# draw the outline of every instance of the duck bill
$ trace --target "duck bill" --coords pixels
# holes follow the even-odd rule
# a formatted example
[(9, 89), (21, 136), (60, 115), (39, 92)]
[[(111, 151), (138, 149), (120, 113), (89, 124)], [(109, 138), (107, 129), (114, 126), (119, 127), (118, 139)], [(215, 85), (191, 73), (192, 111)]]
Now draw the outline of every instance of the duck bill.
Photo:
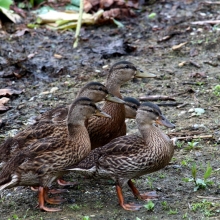
[(161, 115), (159, 119), (156, 120), (156, 123), (163, 126), (170, 128), (175, 128), (175, 125), (170, 122), (165, 116)]
[(100, 110), (101, 111), (97, 111), (94, 115), (96, 116), (108, 118), (110, 118), (112, 117), (108, 114)]
[(125, 102), (125, 101), (109, 93), (106, 97), (105, 100), (108, 101), (117, 103), (122, 104), (126, 103)]
[(157, 76), (155, 74), (144, 72), (141, 70), (137, 70), (135, 76), (133, 77), (138, 78), (154, 78)]

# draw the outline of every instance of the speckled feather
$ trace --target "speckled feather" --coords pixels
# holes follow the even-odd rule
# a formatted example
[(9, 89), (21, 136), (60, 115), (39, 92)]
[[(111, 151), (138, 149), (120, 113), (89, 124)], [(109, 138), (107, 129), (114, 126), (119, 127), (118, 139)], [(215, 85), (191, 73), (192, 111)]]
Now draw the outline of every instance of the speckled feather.
[[(14, 156), (5, 164), (0, 175), (0, 189), (9, 188), (19, 185), (36, 186), (49, 186), (56, 179), (63, 175), (63, 168), (77, 163), (87, 156), (91, 149), (91, 146), (88, 132), (84, 124), (84, 121), (93, 114), (97, 113), (98, 109), (88, 98), (78, 98), (71, 106), (68, 115), (66, 126), (66, 133), (65, 138), (60, 134), (62, 136), (44, 138), (36, 141), (32, 144), (28, 145), (25, 149)], [(5, 183), (5, 180), (11, 180), (13, 182)], [(26, 156), (21, 157), (22, 154)]]
[[(141, 137), (137, 135), (129, 135), (116, 138), (106, 145), (98, 148), (90, 152), (88, 156), (78, 164), (71, 169), (87, 175), (104, 178), (111, 178), (117, 182), (121, 186), (125, 184), (130, 179), (159, 170), (166, 166), (172, 158), (174, 151), (174, 147), (172, 142), (167, 135), (166, 135), (157, 127), (151, 123), (157, 118), (160, 111), (156, 108), (153, 109), (155, 113), (145, 111), (146, 107), (144, 103), (138, 111), (137, 120), (139, 123), (139, 129), (142, 135)], [(141, 124), (145, 119), (145, 117), (149, 117), (149, 125)], [(148, 109), (152, 109), (154, 105), (148, 105)]]

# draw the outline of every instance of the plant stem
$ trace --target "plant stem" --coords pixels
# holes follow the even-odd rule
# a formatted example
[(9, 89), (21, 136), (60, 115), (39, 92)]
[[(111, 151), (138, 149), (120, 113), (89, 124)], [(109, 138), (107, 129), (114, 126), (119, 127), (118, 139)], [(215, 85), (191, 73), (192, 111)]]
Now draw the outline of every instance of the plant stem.
[(80, 4), (79, 17), (77, 23), (77, 25), (75, 35), (75, 41), (73, 45), (73, 48), (76, 48), (78, 45), (80, 31), (82, 22), (83, 10), (83, 0), (80, 0)]

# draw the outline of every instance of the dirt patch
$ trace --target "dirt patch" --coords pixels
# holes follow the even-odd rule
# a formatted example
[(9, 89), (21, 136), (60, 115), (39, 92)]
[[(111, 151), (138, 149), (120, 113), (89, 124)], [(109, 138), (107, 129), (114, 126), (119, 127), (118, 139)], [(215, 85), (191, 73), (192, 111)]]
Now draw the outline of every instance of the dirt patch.
[[(82, 85), (89, 81), (96, 81), (105, 82), (107, 71), (103, 66), (110, 65), (119, 60), (127, 60), (134, 63), (143, 70), (154, 73), (159, 77), (146, 81), (139, 80), (129, 83), (121, 89), (124, 96), (140, 97), (146, 95), (165, 95), (174, 97), (177, 103), (185, 104), (179, 108), (172, 106), (161, 107), (164, 115), (176, 124), (176, 129), (165, 131), (173, 136), (186, 136), (197, 135), (198, 139), (179, 140), (171, 164), (161, 171), (136, 179), (135, 183), (141, 192), (156, 190), (160, 197), (157, 201), (153, 201), (154, 205), (153, 211), (148, 211), (145, 207), (136, 212), (124, 211), (118, 204), (113, 182), (101, 180), (97, 181), (84, 178), (77, 175), (68, 175), (69, 179), (78, 182), (78, 188), (69, 188), (69, 193), (63, 195), (68, 201), (62, 205), (62, 212), (56, 213), (49, 213), (41, 212), (36, 208), (37, 195), (28, 188), (19, 187), (1, 192), (0, 207), (1, 219), (85, 219), (86, 215), (93, 219), (190, 219), (219, 219), (220, 205), (220, 172), (219, 168), (220, 160), (220, 118), (219, 114), (220, 98), (212, 92), (214, 87), (220, 84), (220, 74), (219, 70), (220, 60), (219, 27), (208, 24), (201, 26), (191, 24), (192, 21), (217, 19), (220, 6), (200, 4), (200, 0), (189, 4), (185, 1), (161, 1), (151, 6), (146, 7), (137, 18), (122, 23), (126, 24), (124, 29), (118, 29), (114, 26), (90, 27), (84, 28), (82, 32), (82, 40), (77, 50), (72, 49), (73, 38), (74, 34), (70, 32), (59, 33), (41, 29), (33, 30), (20, 37), (13, 36), (14, 28), (10, 29), (12, 35), (4, 35), (0, 40), (1, 75), (0, 82), (1, 88), (8, 87), (23, 92), (18, 95), (10, 97), (10, 110), (2, 114), (0, 143), (8, 136), (12, 136), (28, 124), (33, 122), (35, 117), (40, 113), (55, 106), (71, 102)], [(104, 54), (98, 49), (120, 39), (136, 47), (135, 51), (126, 51), (127, 55), (116, 53)], [(195, 164), (197, 172), (197, 178), (204, 180), (204, 174), (209, 163), (212, 168), (212, 174), (206, 181), (206, 186), (194, 192), (195, 183), (191, 181), (193, 164)], [(126, 201), (147, 204), (147, 202), (139, 202), (134, 199), (129, 189), (125, 187), (124, 192)], [(128, 125), (128, 133), (136, 132), (136, 122), (129, 120)], [(154, 11), (157, 15), (154, 20), (149, 20), (148, 15)], [(172, 47), (187, 42), (181, 49), (173, 50)], [(213, 135), (213, 138), (202, 138), (206, 135)], [(165, 100), (157, 103), (163, 104)], [(200, 113), (202, 108), (205, 113)]]

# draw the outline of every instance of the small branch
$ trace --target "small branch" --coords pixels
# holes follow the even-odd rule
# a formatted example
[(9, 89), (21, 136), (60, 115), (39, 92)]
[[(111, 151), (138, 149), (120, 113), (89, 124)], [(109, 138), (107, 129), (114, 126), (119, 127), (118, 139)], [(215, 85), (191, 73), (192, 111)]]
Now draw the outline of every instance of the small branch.
[(191, 139), (204, 139), (213, 138), (213, 135), (203, 135), (199, 136), (191, 136), (179, 137), (175, 137), (176, 140), (180, 140)]
[(204, 21), (199, 21), (191, 22), (191, 24), (205, 25), (206, 24), (220, 24), (220, 20), (208, 20)]
[(202, 4), (208, 4), (206, 5), (210, 4), (215, 5), (220, 5), (220, 2), (214, 2), (210, 1), (206, 1), (204, 2), (199, 3)]
[(220, 200), (220, 197), (212, 197), (200, 196), (196, 196), (199, 198), (206, 199), (219, 200)]
[(170, 107), (182, 105), (184, 103), (176, 102), (170, 103), (166, 103), (160, 102), (162, 103), (157, 103), (158, 106), (172, 106)]
[(180, 108), (182, 108), (189, 104), (190, 103), (184, 103), (177, 106), (178, 110)]
[(79, 16), (77, 23), (76, 31), (75, 36), (75, 41), (73, 45), (73, 48), (76, 48), (78, 45), (80, 31), (82, 22), (83, 10), (83, 0), (80, 0), (80, 3)]
[(153, 101), (164, 100), (168, 100), (175, 101), (175, 98), (167, 96), (157, 95), (153, 95), (151, 96), (140, 97), (139, 100), (142, 101)]

